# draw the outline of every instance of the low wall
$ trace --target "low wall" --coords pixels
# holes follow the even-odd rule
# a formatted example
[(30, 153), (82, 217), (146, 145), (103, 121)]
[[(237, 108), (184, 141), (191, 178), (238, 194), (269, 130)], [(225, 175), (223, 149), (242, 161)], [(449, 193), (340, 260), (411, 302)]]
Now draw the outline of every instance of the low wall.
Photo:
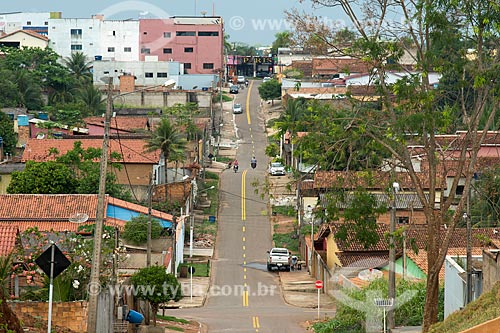
[(500, 333), (500, 317), (495, 319), (494, 319), (461, 332), (462, 333)]
[[(76, 302), (54, 302), (52, 305), (52, 324), (58, 326), (68, 328), (76, 332), (81, 332), (83, 333), (87, 331), (87, 301), (78, 301)], [(48, 302), (8, 302), (14, 312), (19, 313), (19, 312), (28, 314), (34, 317), (39, 317), (46, 321), (48, 320)]]

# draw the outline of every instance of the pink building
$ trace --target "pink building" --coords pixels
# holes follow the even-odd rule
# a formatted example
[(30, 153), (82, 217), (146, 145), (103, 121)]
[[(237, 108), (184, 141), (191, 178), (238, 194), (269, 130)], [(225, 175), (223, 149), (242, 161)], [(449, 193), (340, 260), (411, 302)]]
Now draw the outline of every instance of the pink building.
[(158, 61), (177, 61), (184, 64), (184, 72), (191, 74), (211, 74), (223, 70), (224, 65), (223, 60), (223, 42), (224, 38), (223, 27), (223, 22), (221, 17), (173, 17), (166, 19), (141, 19), (139, 25), (140, 60), (144, 61), (147, 56), (157, 56)]

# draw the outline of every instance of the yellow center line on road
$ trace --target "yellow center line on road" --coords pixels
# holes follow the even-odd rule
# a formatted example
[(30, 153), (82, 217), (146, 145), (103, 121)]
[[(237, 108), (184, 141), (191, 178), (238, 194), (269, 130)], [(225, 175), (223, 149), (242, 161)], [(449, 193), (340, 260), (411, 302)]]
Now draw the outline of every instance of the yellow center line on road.
[(244, 244), (242, 248), (243, 248), (243, 252), (244, 251), (246, 250), (246, 246)]
[(246, 103), (246, 111), (248, 124), (251, 125), (250, 108), (250, 95), (253, 84), (253, 81), (251, 81), (247, 90)]
[(249, 170), (245, 170), (242, 174), (242, 178), (241, 195), (241, 208), (242, 218), (241, 216), (242, 221), (245, 221), (246, 219), (246, 198), (245, 194), (246, 190), (246, 175), (248, 171)]
[(243, 237), (242, 240), (244, 242), (246, 242), (246, 237)]
[(243, 303), (243, 307), (248, 307), (248, 292), (249, 291), (245, 290), (242, 295), (243, 301), (242, 299)]
[(253, 326), (256, 329), (260, 328), (259, 317), (255, 316), (253, 318), (252, 316)]

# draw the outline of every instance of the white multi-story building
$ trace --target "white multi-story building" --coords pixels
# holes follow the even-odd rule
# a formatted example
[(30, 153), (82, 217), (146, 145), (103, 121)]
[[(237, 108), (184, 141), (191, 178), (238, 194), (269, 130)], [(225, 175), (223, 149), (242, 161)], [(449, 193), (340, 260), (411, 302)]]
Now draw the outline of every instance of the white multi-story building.
[(119, 20), (112, 20), (106, 21), (102, 15), (96, 15), (89, 19), (81, 19), (77, 18), (65, 19), (53, 19), (49, 20), (49, 46), (63, 58), (70, 57), (73, 52), (82, 52), (91, 60), (135, 61), (139, 59), (139, 22), (131, 20), (127, 21)]
[(30, 12), (13, 12), (9, 13), (0, 13), (0, 34), (9, 34), (16, 31), (21, 30), (28, 30), (36, 32), (43, 35), (47, 36), (48, 30), (49, 20), (52, 16), (52, 18), (56, 18), (61, 16), (61, 12), (28, 13)]

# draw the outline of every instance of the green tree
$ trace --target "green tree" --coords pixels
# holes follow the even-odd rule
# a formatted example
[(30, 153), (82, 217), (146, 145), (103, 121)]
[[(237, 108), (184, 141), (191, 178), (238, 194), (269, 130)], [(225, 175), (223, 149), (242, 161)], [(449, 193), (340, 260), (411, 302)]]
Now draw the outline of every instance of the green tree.
[(176, 277), (172, 274), (167, 274), (164, 267), (156, 266), (153, 266), (141, 269), (131, 277), (131, 282), (137, 293), (138, 298), (149, 302), (151, 306), (153, 325), (156, 326), (156, 319), (159, 307), (160, 304), (168, 302), (172, 300), (177, 301), (182, 298), (182, 293), (181, 286)]
[[(125, 224), (124, 232), (122, 234), (122, 238), (130, 242), (135, 245), (144, 244), (147, 240), (147, 225), (149, 221), (149, 217), (145, 215), (140, 215), (139, 217), (134, 217), (129, 221)], [(155, 239), (159, 238), (163, 229), (161, 225), (158, 220), (153, 218), (151, 221), (151, 238)]]
[(12, 154), (16, 151), (15, 150), (17, 142), (17, 136), (14, 130), (14, 122), (10, 119), (8, 115), (3, 112), (0, 112), (0, 137), (2, 137), (3, 143), (4, 152)]
[[(168, 118), (163, 117), (158, 125), (151, 135), (145, 147), (146, 151), (149, 152), (154, 151), (159, 149), (163, 155), (164, 163), (164, 181), (167, 186), (168, 183), (168, 162), (171, 161), (171, 156), (178, 160), (185, 152), (187, 143), (181, 132), (174, 126), (172, 124)], [(168, 207), (168, 192), (167, 190), (166, 206)]]
[(87, 84), (79, 88), (76, 93), (76, 99), (82, 103), (83, 103), (84, 107), (82, 111), (82, 117), (97, 115), (105, 110), (105, 104), (103, 101), (103, 97), (99, 89), (95, 87), (91, 84)]
[(54, 161), (42, 162), (27, 161), (24, 171), (14, 171), (12, 174), (12, 178), (7, 189), (7, 193), (12, 194), (72, 194), (76, 193), (77, 181), (71, 169), (64, 165)]
[(25, 69), (20, 68), (14, 71), (13, 82), (16, 84), (18, 92), (18, 106), (25, 107), (30, 110), (37, 110), (41, 109), (44, 104), (42, 98), (41, 91), (41, 87), (37, 81), (35, 76)]
[(292, 45), (291, 33), (288, 31), (285, 31), (281, 32), (277, 32), (275, 35), (275, 39), (272, 44), (271, 48), (271, 52), (273, 55), (277, 55), (278, 49), (278, 48), (282, 48), (291, 47)]
[(272, 100), (273, 106), (274, 104), (274, 99), (277, 99), (281, 97), (281, 83), (274, 79), (263, 83), (258, 87), (259, 94), (262, 99), (267, 100)]
[(86, 84), (92, 81), (92, 75), (91, 70), (92, 66), (92, 62), (88, 60), (87, 56), (81, 52), (76, 52), (71, 54), (71, 56), (64, 59), (63, 63), (72, 75), (74, 75), (78, 82), (82, 84)]
[(0, 91), (0, 107), (14, 107), (18, 105), (18, 90), (16, 85), (13, 79), (13, 72), (8, 69), (0, 69), (0, 85), (2, 88)]
[[(500, 62), (497, 49), (500, 44), (500, 8), (490, 2), (477, 2), (470, 0), (432, 2), (428, 0), (395, 3), (339, 0), (312, 0), (313, 4), (342, 8), (356, 30), (357, 39), (349, 46), (337, 51), (362, 60), (369, 68), (369, 72), (373, 74), (373, 84), (380, 99), (380, 105), (368, 107), (362, 102), (350, 98), (352, 112), (345, 114), (349, 117), (345, 132), (358, 134), (341, 136), (344, 141), (364, 135), (368, 137), (391, 156), (389, 168), (404, 170), (421, 204), (427, 221), (427, 250), (428, 272), (426, 284), (426, 300), (424, 308), (423, 331), (427, 332), (438, 316), (439, 274), (447, 254), (450, 238), (453, 231), (462, 218), (478, 157), (478, 150), (486, 135), (485, 129), (491, 129), (500, 107), (500, 81), (498, 77)], [(321, 43), (317, 49), (331, 49), (334, 45), (335, 32), (324, 25), (316, 26), (317, 18), (291, 11), (289, 18), (297, 35), (302, 36), (304, 41), (311, 40)], [(447, 160), (448, 147), (442, 147), (436, 138), (436, 134), (448, 134), (448, 130), (458, 123), (455, 116), (457, 111), (461, 113), (463, 136), (453, 147), (455, 155), (452, 182), (448, 187), (449, 195), (443, 194), (444, 186), (440, 186), (446, 171), (442, 162)], [(387, 73), (392, 70), (405, 70), (397, 63), (405, 53), (412, 55), (420, 74), (409, 75), (395, 83), (387, 81)], [(433, 86), (428, 74), (435, 71), (445, 75), (453, 74), (461, 80), (452, 93), (447, 94), (438, 87)], [(407, 146), (421, 147), (422, 165), (426, 176), (422, 177), (412, 164), (414, 156)], [(388, 24), (388, 12), (400, 12), (404, 18), (399, 25)], [(335, 141), (328, 149), (336, 152), (338, 147), (345, 147), (345, 143)], [(460, 181), (464, 181), (464, 195), (458, 196), (456, 191)], [(449, 227), (443, 231), (440, 227), (445, 224)], [(441, 198), (438, 209), (436, 205), (437, 198)], [(449, 43), (450, 38), (455, 40), (454, 44)], [(331, 123), (342, 119), (330, 119)], [(368, 19), (371, 25), (363, 24)]]

